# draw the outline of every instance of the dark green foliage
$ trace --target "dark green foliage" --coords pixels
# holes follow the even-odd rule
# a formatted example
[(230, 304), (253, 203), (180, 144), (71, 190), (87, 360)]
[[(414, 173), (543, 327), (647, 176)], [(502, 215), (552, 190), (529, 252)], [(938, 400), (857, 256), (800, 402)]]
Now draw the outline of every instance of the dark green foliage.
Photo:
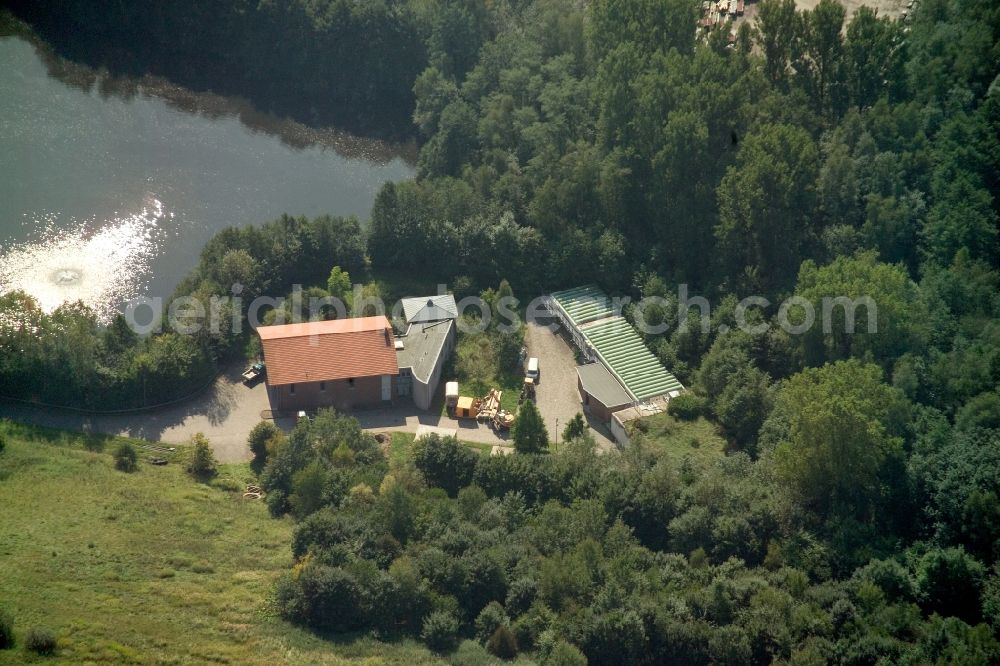
[(130, 442), (122, 442), (117, 446), (113, 455), (116, 469), (129, 473), (138, 470), (138, 456), (135, 448)]
[(558, 640), (552, 647), (548, 654), (542, 663), (546, 666), (585, 666), (589, 663), (585, 655), (575, 646), (562, 640)]
[(0, 609), (0, 649), (8, 649), (14, 647), (15, 643), (14, 624), (14, 620), (13, 616), (3, 609)]
[(975, 429), (994, 430), (1000, 429), (1000, 391), (994, 391), (980, 394), (967, 402), (956, 414), (956, 428), (963, 431), (971, 431)]
[(0, 433), (0, 453), (3, 453), (7, 445), (7, 443), (6, 436), (2, 433)]
[(458, 620), (453, 614), (442, 611), (434, 611), (424, 619), (420, 637), (428, 647), (439, 653), (448, 653), (456, 647), (458, 640)]
[(279, 435), (280, 431), (272, 421), (261, 421), (252, 429), (248, 437), (248, 446), (253, 456), (252, 467), (259, 473), (263, 468), (267, 461), (268, 454), (267, 445), (274, 438)]
[(668, 404), (667, 410), (669, 414), (683, 420), (694, 420), (708, 412), (708, 405), (706, 399), (693, 393), (688, 392), (672, 398)]
[(480, 642), (485, 643), (494, 635), (498, 628), (509, 624), (510, 620), (501, 604), (494, 601), (485, 606), (476, 618), (474, 624), (477, 638)]
[(57, 647), (57, 640), (55, 634), (49, 629), (45, 627), (33, 626), (28, 631), (25, 637), (25, 648), (37, 654), (45, 656), (54, 654)]
[(777, 394), (775, 408), (764, 427), (766, 446), (774, 446), (778, 476), (793, 489), (802, 505), (820, 516), (876, 516), (883, 483), (899, 456), (902, 442), (895, 431), (898, 425), (894, 418), (905, 408), (905, 401), (898, 391), (882, 383), (882, 374), (876, 366), (847, 361), (807, 370), (793, 377)]
[(936, 612), (943, 616), (955, 616), (971, 623), (977, 622), (981, 617), (980, 600), (985, 574), (984, 566), (960, 549), (933, 549), (923, 556), (918, 565), (916, 575), (917, 590), (920, 595), (922, 606), (930, 612)]
[(288, 502), (287, 494), (279, 488), (268, 493), (265, 500), (270, 514), (274, 517), (279, 517), (288, 512), (290, 508)]
[(944, 544), (960, 544), (972, 553), (988, 562), (994, 561), (999, 555), (997, 537), (1000, 532), (1000, 478), (995, 472), (1000, 468), (1000, 431), (955, 432), (945, 431), (940, 442), (933, 442), (928, 438), (921, 442), (921, 448), (931, 449), (912, 457), (911, 466), (919, 487), (926, 497), (922, 498), (927, 523), (933, 527), (935, 536)]
[(362, 591), (355, 577), (343, 569), (319, 564), (310, 564), (299, 571), (293, 580), (287, 579), (278, 586), (277, 601), (282, 614), (290, 620), (302, 622), (307, 621), (321, 628), (342, 631), (363, 626), (367, 618), (362, 616), (360, 607)]
[(191, 454), (191, 458), (188, 468), (189, 473), (197, 479), (204, 480), (214, 477), (217, 473), (217, 464), (210, 444), (206, 437), (200, 433), (196, 433), (192, 438), (191, 443), (193, 447)]
[(309, 465), (295, 473), (292, 480), (292, 490), (288, 500), (296, 517), (303, 518), (316, 511), (324, 505), (324, 495), (328, 478), (326, 469), (321, 463), (315, 461)]
[(589, 428), (586, 420), (582, 413), (577, 413), (566, 425), (562, 433), (563, 441), (569, 441), (581, 437), (588, 432)]
[(773, 404), (773, 393), (769, 376), (755, 368), (749, 367), (734, 374), (715, 402), (714, 410), (719, 422), (738, 447), (753, 452), (758, 432)]
[(451, 497), (456, 496), (459, 490), (471, 482), (477, 458), (476, 453), (463, 445), (454, 437), (441, 437), (436, 434), (431, 434), (415, 442), (413, 450), (414, 465), (420, 470), (429, 485), (445, 489)]
[(517, 640), (511, 629), (504, 625), (499, 625), (486, 643), (486, 647), (490, 653), (502, 659), (512, 659), (517, 656), (518, 650)]
[(518, 453), (539, 453), (548, 448), (548, 433), (539, 411), (533, 400), (527, 400), (520, 406), (511, 431), (514, 446)]

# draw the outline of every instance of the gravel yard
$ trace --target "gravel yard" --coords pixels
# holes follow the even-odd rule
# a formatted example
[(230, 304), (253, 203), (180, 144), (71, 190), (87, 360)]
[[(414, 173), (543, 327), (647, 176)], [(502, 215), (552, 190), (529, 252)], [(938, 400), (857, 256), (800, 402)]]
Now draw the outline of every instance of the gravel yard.
[[(548, 331), (543, 322), (528, 323), (525, 338), (529, 357), (538, 357), (541, 377), (537, 390), (537, 403), (552, 439), (565, 428), (566, 423), (583, 410), (577, 385), (576, 362), (573, 347), (563, 336)], [(591, 430), (601, 450), (608, 450), (615, 447), (606, 428), (601, 424), (591, 422)]]

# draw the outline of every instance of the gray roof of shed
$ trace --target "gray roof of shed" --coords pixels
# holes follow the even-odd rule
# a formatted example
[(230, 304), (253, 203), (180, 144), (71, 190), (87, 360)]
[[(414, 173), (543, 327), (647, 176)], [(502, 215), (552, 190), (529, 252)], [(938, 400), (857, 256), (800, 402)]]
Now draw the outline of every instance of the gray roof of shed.
[(610, 408), (632, 403), (633, 399), (617, 380), (602, 363), (597, 362), (577, 367), (577, 372), (584, 390), (604, 405)]
[(438, 322), (410, 324), (405, 335), (397, 339), (402, 341), (404, 347), (396, 351), (398, 367), (403, 368), (409, 367), (416, 378), (423, 383), (427, 383), (444, 347), (445, 341), (454, 324), (452, 320)]
[(449, 294), (409, 298), (402, 299), (402, 305), (406, 322), (411, 323), (439, 321), (458, 318), (458, 309), (453, 295)]

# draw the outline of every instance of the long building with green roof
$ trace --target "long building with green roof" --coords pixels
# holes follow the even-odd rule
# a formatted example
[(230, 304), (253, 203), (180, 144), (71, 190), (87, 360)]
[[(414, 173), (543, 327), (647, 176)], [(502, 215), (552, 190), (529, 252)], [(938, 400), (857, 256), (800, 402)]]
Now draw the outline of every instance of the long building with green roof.
[[(675, 395), (685, 389), (649, 349), (636, 331), (621, 315), (605, 292), (595, 285), (586, 285), (581, 287), (553, 292), (545, 304), (560, 320), (587, 360), (600, 362), (634, 402), (638, 403), (661, 396)], [(594, 372), (581, 373), (581, 389), (586, 390), (584, 379), (590, 379)]]
[(642, 401), (683, 389), (683, 387), (673, 374), (666, 370), (657, 357), (652, 353), (632, 326), (622, 317), (616, 316), (583, 326), (581, 331), (602, 362), (637, 401)]

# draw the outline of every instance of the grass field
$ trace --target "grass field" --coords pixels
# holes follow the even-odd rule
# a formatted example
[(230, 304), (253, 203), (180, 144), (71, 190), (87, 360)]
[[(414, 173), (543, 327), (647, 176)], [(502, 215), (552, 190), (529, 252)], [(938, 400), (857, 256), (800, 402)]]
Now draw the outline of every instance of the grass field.
[(678, 465), (686, 459), (690, 459), (697, 463), (709, 463), (725, 455), (726, 440), (717, 433), (715, 426), (702, 417), (689, 422), (679, 420), (666, 413), (661, 413), (656, 415), (644, 418), (639, 422), (633, 422), (632, 427), (641, 433), (648, 444), (662, 453)]
[[(0, 428), (8, 443), (0, 459), (0, 606), (14, 616), (18, 646), (0, 652), (0, 663), (306, 664), (321, 663), (410, 664), (437, 663), (438, 659), (416, 642), (384, 644), (369, 638), (329, 641), (281, 621), (269, 603), (274, 579), (290, 566), (291, 521), (270, 519), (263, 502), (243, 499), (241, 493), (225, 489), (241, 487), (252, 477), (247, 465), (222, 465), (218, 481), (210, 485), (195, 482), (183, 471), (180, 452), (163, 468), (141, 462), (139, 471), (130, 475), (115, 471), (111, 454), (115, 439), (45, 430), (5, 423)], [(24, 635), (33, 626), (47, 626), (59, 636), (56, 656), (41, 658), (24, 649)]]

